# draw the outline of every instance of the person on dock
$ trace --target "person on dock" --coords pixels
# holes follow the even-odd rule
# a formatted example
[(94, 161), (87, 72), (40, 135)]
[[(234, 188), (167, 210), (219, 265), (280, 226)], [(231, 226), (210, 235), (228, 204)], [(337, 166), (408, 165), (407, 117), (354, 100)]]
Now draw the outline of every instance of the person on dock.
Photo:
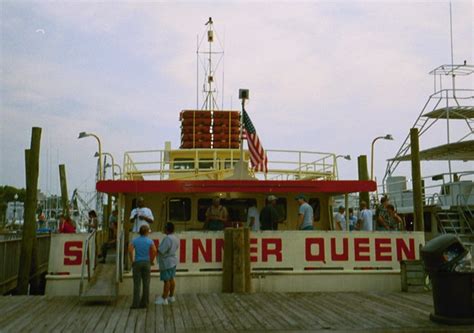
[(86, 225), (89, 233), (90, 233), (96, 230), (98, 225), (98, 220), (97, 213), (94, 211), (96, 210), (92, 210), (88, 212), (88, 222)]
[(260, 224), (261, 230), (278, 230), (278, 223), (282, 220), (280, 217), (276, 208), (278, 198), (273, 195), (269, 195), (267, 199), (267, 204), (260, 213)]
[(376, 212), (376, 223), (377, 227), (376, 230), (381, 231), (388, 231), (390, 230), (389, 219), (390, 219), (387, 207), (390, 203), (390, 202), (387, 196), (383, 196), (380, 201), (380, 205), (377, 207)]
[(207, 210), (205, 215), (206, 217), (206, 225), (208, 230), (223, 230), (228, 218), (228, 213), (226, 208), (220, 204), (220, 199), (221, 198), (217, 197), (212, 200), (212, 204)]
[(247, 227), (251, 228), (252, 231), (259, 231), (260, 229), (260, 215), (255, 201), (252, 201), (247, 213)]
[(402, 219), (397, 213), (394, 206), (392, 204), (388, 204), (387, 207), (387, 211), (389, 216), (388, 221), (390, 229), (396, 231), (400, 231), (404, 229), (404, 224)]
[[(148, 225), (142, 225), (139, 230), (140, 235), (133, 240), (129, 245), (128, 251), (130, 260), (132, 264), (133, 278), (133, 301), (131, 309), (146, 308), (149, 302), (149, 291), (151, 268), (151, 262), (153, 262), (157, 254), (157, 250), (152, 240), (147, 237), (150, 230), (149, 229)], [(142, 294), (140, 298), (140, 285), (143, 286)]]
[(70, 217), (62, 215), (61, 214), (60, 220), (59, 227), (58, 229), (59, 233), (76, 233), (76, 228)]
[(299, 229), (302, 230), (312, 230), (314, 229), (313, 224), (313, 208), (307, 203), (307, 199), (305, 195), (301, 194), (300, 194), (295, 197), (299, 205), (298, 221)]
[(154, 218), (151, 209), (145, 207), (145, 203), (143, 197), (139, 197), (137, 200), (137, 207), (131, 210), (130, 220), (133, 225), (132, 232), (139, 232), (142, 225), (146, 225), (151, 232), (150, 224), (154, 223)]
[(373, 214), (371, 210), (367, 208), (367, 203), (363, 200), (360, 204), (360, 210), (358, 222), (358, 230), (363, 231), (373, 231)]
[(344, 231), (346, 230), (346, 226), (345, 209), (343, 206), (339, 206), (338, 211), (335, 215), (334, 219), (335, 221), (335, 230), (340, 231)]
[(170, 222), (166, 223), (164, 231), (166, 235), (160, 243), (158, 250), (158, 261), (160, 273), (160, 280), (164, 282), (163, 291), (162, 295), (156, 299), (155, 304), (164, 305), (175, 302), (175, 292), (176, 284), (175, 282), (176, 268), (178, 261), (176, 253), (179, 247), (179, 240), (174, 233), (174, 224)]

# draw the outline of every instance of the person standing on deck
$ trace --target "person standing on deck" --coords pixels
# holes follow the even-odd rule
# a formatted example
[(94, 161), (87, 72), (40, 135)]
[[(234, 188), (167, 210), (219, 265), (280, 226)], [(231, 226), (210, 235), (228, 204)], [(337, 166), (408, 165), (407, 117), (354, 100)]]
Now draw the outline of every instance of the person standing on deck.
[(300, 230), (312, 230), (314, 229), (313, 224), (313, 209), (307, 202), (305, 195), (301, 194), (300, 194), (294, 198), (296, 199), (299, 205), (298, 224)]
[(205, 215), (206, 217), (206, 224), (208, 230), (223, 230), (228, 218), (228, 214), (227, 210), (224, 206), (220, 205), (220, 199), (221, 198), (217, 197), (213, 199), (212, 204), (207, 210)]
[[(157, 250), (152, 240), (148, 238), (149, 228), (147, 225), (142, 225), (139, 230), (140, 236), (134, 239), (129, 245), (129, 258), (132, 263), (133, 277), (133, 283), (134, 287), (133, 292), (133, 301), (131, 309), (146, 308), (149, 302), (149, 291), (151, 268), (151, 262), (153, 262), (157, 254)], [(140, 287), (141, 283), (143, 287), (141, 299), (140, 297)]]
[(133, 225), (132, 232), (139, 232), (142, 225), (147, 225), (151, 232), (150, 224), (154, 222), (154, 218), (151, 210), (144, 205), (144, 200), (142, 196), (137, 199), (137, 208), (134, 208), (131, 212), (130, 221)]
[(260, 229), (260, 215), (258, 210), (256, 206), (256, 202), (252, 202), (250, 207), (248, 208), (247, 217), (247, 227), (251, 228), (252, 231), (259, 231)]
[(278, 230), (278, 223), (282, 220), (279, 216), (277, 209), (276, 211), (276, 206), (278, 198), (274, 195), (270, 195), (267, 199), (267, 204), (260, 213), (260, 226), (261, 230)]
[(155, 304), (164, 305), (175, 302), (175, 289), (176, 285), (175, 282), (176, 268), (178, 261), (176, 253), (179, 247), (179, 239), (174, 234), (174, 224), (170, 222), (166, 223), (164, 231), (166, 235), (161, 242), (158, 249), (158, 261), (160, 273), (160, 280), (164, 282), (163, 291), (162, 295), (156, 299)]
[(389, 216), (388, 222), (390, 227), (390, 230), (399, 231), (403, 230), (404, 228), (404, 224), (402, 219), (397, 213), (394, 206), (390, 204), (388, 206), (387, 204), (387, 209)]
[(381, 231), (389, 231), (390, 229), (389, 221), (390, 217), (388, 212), (387, 207), (390, 203), (388, 197), (384, 196), (385, 197), (382, 197), (380, 202), (381, 204), (377, 207), (376, 214), (376, 223), (377, 227), (376, 230)]
[(373, 214), (371, 210), (367, 208), (367, 203), (363, 200), (360, 205), (360, 209), (358, 224), (358, 230), (363, 231), (373, 231)]
[(338, 213), (336, 213), (335, 218), (335, 230), (341, 231), (345, 231), (346, 229), (346, 225), (345, 212), (345, 208), (342, 206), (341, 205), (338, 209)]

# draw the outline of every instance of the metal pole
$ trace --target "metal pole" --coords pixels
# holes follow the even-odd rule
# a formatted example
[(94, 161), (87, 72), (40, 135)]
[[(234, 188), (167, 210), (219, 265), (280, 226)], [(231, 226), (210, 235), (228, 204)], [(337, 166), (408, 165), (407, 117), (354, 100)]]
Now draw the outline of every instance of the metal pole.
[(61, 193), (61, 199), (63, 211), (64, 216), (69, 216), (68, 201), (67, 180), (66, 175), (65, 165), (60, 163), (59, 168), (60, 183)]

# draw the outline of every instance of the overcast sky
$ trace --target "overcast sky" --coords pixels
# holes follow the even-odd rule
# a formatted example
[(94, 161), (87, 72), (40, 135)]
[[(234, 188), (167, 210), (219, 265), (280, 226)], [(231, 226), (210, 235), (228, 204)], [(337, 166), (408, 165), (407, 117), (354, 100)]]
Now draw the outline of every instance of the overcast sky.
[[(400, 146), (433, 89), (433, 78), (427, 73), (438, 65), (450, 63), (449, 2), (376, 1), (372, 2), (341, 1), (335, 2), (218, 2), (157, 3), (153, 2), (50, 2), (1, 1), (0, 150), (0, 184), (24, 187), (24, 149), (28, 147), (33, 126), (42, 127), (40, 186), (44, 192), (59, 193), (58, 163), (66, 164), (69, 189), (93, 190), (96, 162), (93, 156), (98, 147), (92, 138), (77, 140), (78, 133), (85, 130), (101, 136), (104, 151), (111, 152), (121, 164), (125, 150), (163, 149), (164, 141), (171, 141), (174, 148), (180, 146), (179, 111), (196, 107), (196, 34), (203, 34), (208, 17), (213, 17), (218, 35), (225, 44), (225, 63), (224, 108), (238, 107), (238, 88), (250, 88), (251, 99), (247, 108), (265, 148), (325, 151), (352, 155), (352, 161), (339, 160), (340, 178), (353, 179), (357, 177), (357, 155), (370, 155), (370, 143), (374, 137), (391, 133), (396, 141), (377, 142), (375, 164), (377, 178), (383, 178), (386, 159), (392, 157)], [(453, 1), (454, 63), (473, 62), (473, 6), (471, 1)], [(432, 146), (445, 140), (445, 129), (439, 128), (439, 132), (421, 140), (421, 147)], [(423, 165), (424, 174), (435, 173), (441, 166)], [(473, 89), (473, 78), (460, 79), (458, 84)], [(474, 169), (472, 163), (459, 163), (460, 169)], [(461, 127), (453, 126), (452, 137), (460, 136)]]

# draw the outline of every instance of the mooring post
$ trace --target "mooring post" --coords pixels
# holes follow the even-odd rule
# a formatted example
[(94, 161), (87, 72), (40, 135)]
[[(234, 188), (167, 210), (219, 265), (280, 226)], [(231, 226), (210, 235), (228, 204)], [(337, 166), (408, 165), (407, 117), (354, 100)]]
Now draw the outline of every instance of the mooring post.
[(244, 230), (244, 265), (245, 287), (245, 292), (247, 293), (251, 293), (252, 291), (251, 278), (251, 271), (250, 250), (250, 227), (246, 227), (242, 230)]
[[(358, 157), (358, 176), (359, 180), (369, 180), (368, 170), (367, 163), (367, 156), (365, 155), (361, 155), (359, 156)], [(364, 201), (367, 203), (367, 207), (370, 207), (370, 203), (369, 194), (368, 192), (360, 192), (359, 195), (359, 202)]]
[(244, 257), (244, 232), (242, 228), (234, 228), (233, 231), (233, 264), (233, 292), (240, 293), (245, 292), (245, 278), (244, 274), (245, 270)]
[(417, 128), (410, 128), (411, 159), (413, 194), (414, 218), (414, 231), (424, 231), (423, 205), (422, 190), (421, 169), (419, 147), (419, 134)]
[(222, 291), (226, 293), (231, 293), (233, 290), (233, 241), (233, 237), (232, 228), (228, 228), (224, 230), (224, 249), (223, 272), (223, 278)]
[(65, 166), (64, 164), (60, 164), (59, 167), (60, 184), (61, 192), (61, 199), (63, 215), (68, 217), (69, 215), (68, 201), (67, 182)]
[(28, 288), (30, 277), (33, 249), (36, 238), (36, 220), (37, 198), (37, 194), (39, 167), (40, 144), (41, 138), (41, 128), (33, 127), (32, 132), (30, 151), (25, 151), (25, 164), (27, 164), (26, 194), (24, 216), (23, 231), (21, 245), (19, 268), (16, 293), (22, 295), (26, 295), (28, 292)]

